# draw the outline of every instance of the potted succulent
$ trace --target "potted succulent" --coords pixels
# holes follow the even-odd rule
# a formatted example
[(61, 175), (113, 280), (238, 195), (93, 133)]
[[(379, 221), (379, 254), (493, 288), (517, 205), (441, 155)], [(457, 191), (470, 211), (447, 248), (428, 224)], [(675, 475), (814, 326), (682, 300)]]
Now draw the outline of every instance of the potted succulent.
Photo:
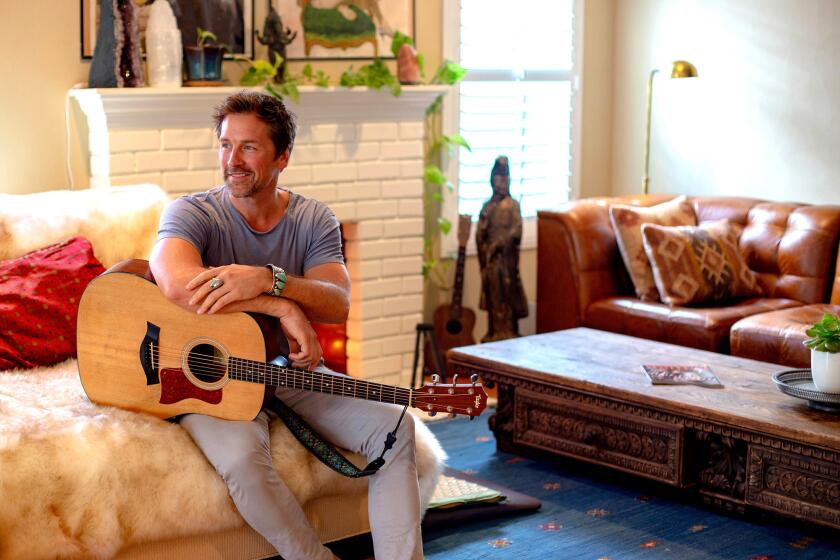
[(840, 318), (831, 314), (824, 314), (821, 320), (805, 331), (809, 338), (803, 342), (811, 351), (811, 366), (813, 382), (818, 390), (831, 393), (840, 393)]
[(221, 71), (224, 54), (228, 49), (227, 45), (218, 42), (217, 36), (213, 33), (198, 27), (197, 32), (196, 46), (184, 46), (187, 75), (187, 85), (213, 85), (221, 83), (222, 79)]

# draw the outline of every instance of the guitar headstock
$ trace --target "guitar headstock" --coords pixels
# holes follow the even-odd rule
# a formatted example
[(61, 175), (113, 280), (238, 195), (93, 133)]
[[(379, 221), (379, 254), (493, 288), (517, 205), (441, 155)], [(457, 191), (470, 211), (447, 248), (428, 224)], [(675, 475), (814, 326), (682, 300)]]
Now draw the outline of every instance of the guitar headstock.
[(432, 415), (438, 412), (475, 417), (481, 414), (487, 405), (487, 395), (482, 386), (474, 382), (469, 384), (444, 384), (432, 382), (414, 390), (411, 405)]
[(468, 242), (471, 228), (472, 216), (469, 214), (460, 214), (458, 222), (458, 239), (459, 247), (465, 247)]

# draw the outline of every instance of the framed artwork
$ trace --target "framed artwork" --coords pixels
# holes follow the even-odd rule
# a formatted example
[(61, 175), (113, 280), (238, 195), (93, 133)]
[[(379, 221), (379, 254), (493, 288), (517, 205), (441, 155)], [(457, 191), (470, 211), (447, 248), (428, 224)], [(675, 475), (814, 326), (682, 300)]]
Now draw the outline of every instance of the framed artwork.
[(350, 59), (393, 58), (391, 51), (391, 38), (398, 31), (415, 38), (414, 0), (268, 0), (281, 18), (283, 27), (290, 30), (295, 37), (286, 47), (288, 60), (327, 59)]
[[(184, 46), (195, 45), (198, 27), (216, 34), (221, 42), (226, 44), (231, 48), (232, 54), (243, 55), (253, 59), (254, 47), (254, 0), (129, 0), (134, 2), (137, 11), (141, 48), (145, 54), (145, 31), (151, 5), (156, 1), (168, 1), (171, 5), (181, 31)], [(81, 0), (81, 55), (83, 59), (89, 59), (93, 56), (99, 24), (100, 0)]]

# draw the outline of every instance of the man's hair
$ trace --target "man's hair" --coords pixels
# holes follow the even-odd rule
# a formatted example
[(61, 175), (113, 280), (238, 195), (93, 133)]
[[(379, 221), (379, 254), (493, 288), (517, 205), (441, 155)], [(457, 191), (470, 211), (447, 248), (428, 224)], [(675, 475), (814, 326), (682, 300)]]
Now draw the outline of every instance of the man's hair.
[(215, 108), (213, 116), (217, 138), (220, 136), (222, 123), (228, 115), (253, 113), (260, 120), (268, 125), (271, 138), (276, 150), (276, 158), (287, 150), (291, 153), (295, 138), (296, 128), (294, 115), (288, 112), (282, 101), (270, 95), (252, 91), (241, 91), (230, 96), (220, 105)]

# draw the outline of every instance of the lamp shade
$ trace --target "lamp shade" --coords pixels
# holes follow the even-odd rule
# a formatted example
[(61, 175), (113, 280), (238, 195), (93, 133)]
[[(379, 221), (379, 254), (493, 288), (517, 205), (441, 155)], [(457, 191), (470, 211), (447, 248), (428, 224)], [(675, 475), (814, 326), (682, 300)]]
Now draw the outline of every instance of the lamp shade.
[(698, 73), (696, 67), (688, 61), (680, 60), (673, 62), (671, 76), (671, 78), (684, 78), (697, 77)]

